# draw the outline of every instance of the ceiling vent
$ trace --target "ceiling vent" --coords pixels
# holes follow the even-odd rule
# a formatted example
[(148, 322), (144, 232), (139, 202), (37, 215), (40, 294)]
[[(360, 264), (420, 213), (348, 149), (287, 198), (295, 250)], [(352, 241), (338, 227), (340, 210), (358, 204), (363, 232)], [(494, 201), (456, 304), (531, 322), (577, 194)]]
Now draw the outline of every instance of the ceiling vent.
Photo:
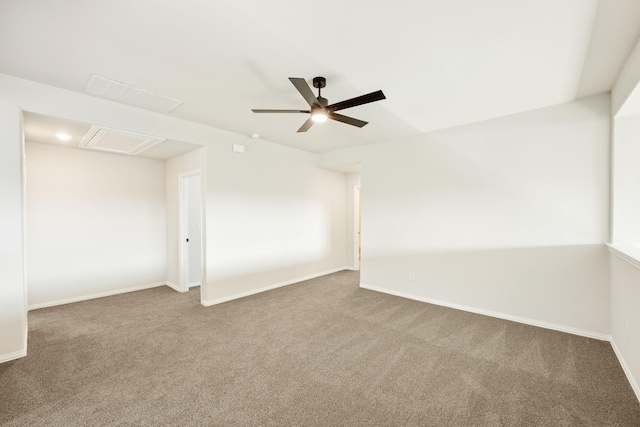
[(94, 125), (80, 142), (79, 147), (120, 154), (132, 155), (136, 155), (164, 141), (164, 138), (159, 138), (151, 136), (97, 126)]
[(113, 80), (94, 74), (93, 73), (85, 89), (85, 93), (102, 97), (112, 100), (162, 113), (168, 113), (176, 108), (183, 103), (183, 101), (151, 92)]

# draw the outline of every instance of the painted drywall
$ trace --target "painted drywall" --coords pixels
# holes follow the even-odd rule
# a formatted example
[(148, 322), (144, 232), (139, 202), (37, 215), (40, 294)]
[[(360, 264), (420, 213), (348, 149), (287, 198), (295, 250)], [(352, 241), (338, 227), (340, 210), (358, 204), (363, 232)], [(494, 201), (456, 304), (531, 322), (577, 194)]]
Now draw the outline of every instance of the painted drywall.
[(24, 219), (24, 196), (23, 192), (24, 170), (24, 153), (22, 115), (21, 110), (15, 106), (0, 102), (0, 270), (2, 277), (0, 284), (0, 363), (26, 355), (27, 329), (26, 283), (24, 266), (25, 262)]
[(611, 315), (611, 332), (612, 344), (638, 398), (640, 399), (640, 311), (638, 309), (638, 301), (640, 301), (640, 262), (632, 263), (613, 253), (610, 256)]
[(355, 261), (356, 259), (354, 247), (355, 245), (355, 222), (355, 206), (354, 201), (355, 194), (354, 189), (361, 186), (360, 172), (353, 172), (355, 173), (346, 174), (346, 251), (346, 261), (345, 265), (354, 269), (359, 269), (359, 267)]
[[(598, 244), (519, 248), (492, 249), (411, 254), (400, 254), (396, 256), (369, 256), (363, 254), (361, 284), (365, 287), (429, 302), (577, 334), (606, 340), (609, 333), (609, 295), (607, 283), (607, 254), (604, 246)], [(414, 274), (415, 280), (408, 279), (410, 272)]]
[[(343, 174), (317, 169), (313, 154), (209, 127), (173, 117), (30, 81), (0, 74), (0, 99), (33, 112), (207, 146), (206, 221), (205, 269), (216, 272), (202, 288), (203, 296), (211, 302), (221, 296), (228, 297), (258, 290), (343, 268), (345, 260), (345, 179)], [(246, 144), (247, 152), (243, 155), (230, 152), (232, 143)]]
[[(166, 202), (167, 228), (167, 242), (166, 246), (167, 250), (167, 280), (173, 288), (180, 289), (181, 284), (178, 271), (179, 253), (179, 174), (190, 171), (200, 170), (202, 183), (206, 183), (206, 147), (204, 147), (166, 160), (165, 174)], [(202, 201), (206, 196), (206, 184), (201, 190)], [(203, 223), (203, 227), (206, 227), (206, 223)]]
[(351, 150), (320, 157), (318, 164), (336, 167), (342, 154), (345, 162), (362, 161), (362, 284), (391, 292), (554, 325), (596, 336), (609, 333), (609, 304), (607, 280), (607, 256), (604, 245), (608, 237), (608, 196), (610, 111), (608, 95), (600, 95), (561, 105), (426, 134), (407, 139), (363, 146), (359, 151)]
[(640, 220), (640, 193), (637, 186), (640, 181), (640, 131), (640, 115), (614, 119), (614, 128), (612, 148), (612, 243), (640, 247)]
[[(611, 106), (612, 116), (616, 116), (622, 112), (624, 113), (623, 109), (626, 109), (625, 105), (631, 96), (639, 97), (638, 89), (638, 85), (640, 81), (640, 39), (632, 51), (618, 77), (611, 91)], [(637, 110), (631, 114), (638, 114)]]
[(166, 255), (165, 182), (164, 161), (45, 144), (26, 142), (27, 184), (27, 271), (29, 306), (49, 305), (58, 301), (79, 299), (97, 294), (110, 293), (164, 282), (166, 277), (165, 260)]
[(640, 400), (640, 313), (637, 308), (637, 303), (640, 299), (640, 225), (638, 221), (640, 214), (640, 196), (638, 192), (640, 152), (640, 88), (640, 43), (638, 43), (620, 75), (612, 92), (612, 109), (613, 123), (612, 142), (611, 207), (612, 213), (610, 259), (611, 328), (611, 343), (639, 400)]
[[(342, 268), (345, 262), (346, 183), (344, 174), (318, 169), (315, 165), (315, 155), (264, 141), (244, 138), (221, 145), (208, 145), (207, 150), (207, 287), (203, 289), (204, 299), (210, 302), (223, 300), (235, 295), (247, 294), (255, 290)], [(230, 146), (234, 142), (245, 144), (245, 154), (233, 153)]]
[(22, 110), (118, 129), (175, 140), (204, 145), (226, 138), (238, 137), (238, 135), (164, 114), (154, 112), (100, 98), (62, 89), (16, 77), (0, 74), (0, 99), (12, 105), (19, 106)]

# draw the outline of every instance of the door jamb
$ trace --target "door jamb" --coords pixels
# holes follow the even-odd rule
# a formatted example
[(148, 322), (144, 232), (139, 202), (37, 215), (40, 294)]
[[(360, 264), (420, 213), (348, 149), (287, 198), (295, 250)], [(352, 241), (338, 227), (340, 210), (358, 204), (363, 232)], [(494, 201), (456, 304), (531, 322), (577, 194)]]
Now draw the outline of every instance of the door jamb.
[[(185, 240), (186, 234), (184, 220), (186, 209), (184, 195), (184, 186), (186, 179), (195, 176), (199, 176), (201, 188), (202, 188), (202, 178), (201, 169), (199, 168), (178, 174), (178, 282), (180, 292), (189, 292), (189, 284), (186, 276), (189, 268), (189, 258)], [(201, 225), (200, 229), (201, 255), (201, 260), (200, 265), (203, 266), (203, 227)], [(201, 208), (204, 203), (202, 199), (202, 192), (200, 193), (201, 201)], [(201, 271), (201, 284), (204, 278)], [(201, 224), (202, 224), (202, 208), (201, 210)]]
[(360, 249), (361, 243), (359, 233), (359, 228), (361, 217), (360, 209), (361, 207), (361, 185), (356, 185), (352, 188), (354, 189), (353, 210), (354, 215), (353, 218), (353, 270), (360, 270)]

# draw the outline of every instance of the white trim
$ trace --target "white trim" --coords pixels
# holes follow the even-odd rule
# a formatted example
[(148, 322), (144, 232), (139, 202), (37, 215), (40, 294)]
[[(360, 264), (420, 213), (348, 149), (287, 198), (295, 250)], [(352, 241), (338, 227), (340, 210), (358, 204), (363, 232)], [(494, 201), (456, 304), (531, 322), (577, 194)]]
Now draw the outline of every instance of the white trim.
[(61, 305), (110, 296), (131, 292), (147, 289), (158, 287), (166, 285), (166, 282), (159, 282), (151, 284), (144, 285), (128, 288), (115, 290), (82, 296), (59, 300), (52, 301), (30, 305), (28, 306), (29, 311), (44, 308)]
[(22, 263), (23, 271), (22, 276), (23, 302), (22, 307), (23, 307), (24, 339), (23, 355), (17, 357), (26, 357), (28, 348), (28, 290), (27, 267), (28, 260), (27, 253), (27, 189), (26, 184), (27, 180), (26, 175), (26, 142), (24, 136), (24, 112), (20, 110), (21, 129), (22, 133), (21, 142), (21, 163), (22, 217)]
[(174, 290), (178, 292), (185, 292), (181, 290), (179, 286), (176, 285), (171, 282), (167, 281), (165, 281), (164, 284)]
[(201, 258), (200, 262), (201, 268), (201, 279), (204, 278), (203, 272), (204, 268), (204, 252), (203, 248), (204, 244), (204, 229), (202, 225), (204, 217), (204, 213), (203, 209), (205, 204), (205, 200), (202, 196), (203, 183), (201, 167), (187, 171), (178, 174), (178, 285), (182, 292), (187, 292), (190, 287), (188, 280), (189, 263), (188, 252), (185, 241), (187, 232), (184, 228), (185, 210), (184, 187), (187, 178), (196, 176), (199, 178), (201, 191), (200, 200), (201, 211), (200, 214), (200, 240), (201, 246), (200, 250)]
[(200, 281), (196, 282), (193, 282), (189, 284), (189, 288), (201, 286), (202, 284), (202, 282)]
[(423, 297), (364, 284), (360, 283), (360, 288), (374, 291), (427, 303), (451, 308), (474, 313), (507, 320), (530, 325), (547, 329), (555, 330), (580, 336), (606, 341), (611, 341), (611, 336), (604, 334), (570, 327), (536, 320), (502, 313), (448, 302)]
[(0, 363), (4, 363), (13, 360), (27, 356), (27, 352), (26, 349), (4, 355), (0, 355)]
[(24, 345), (23, 349), (18, 351), (2, 355), (0, 355), (0, 364), (13, 360), (27, 356), (27, 352), (28, 326), (25, 326), (24, 341)]
[(344, 267), (341, 267), (299, 278), (251, 290), (211, 300), (201, 300), (201, 304), (205, 306), (211, 306), (237, 299), (264, 292), (293, 284), (326, 275), (345, 270), (350, 268), (342, 266)]
[(628, 262), (638, 268), (640, 268), (640, 248), (630, 246), (611, 244), (607, 244), (609, 252)]
[(191, 176), (200, 175), (201, 173), (201, 168), (197, 168), (195, 169), (194, 169), (182, 172), (178, 174), (178, 176), (183, 178), (187, 178)]
[(353, 188), (353, 258), (353, 267), (348, 269), (359, 271), (360, 269), (360, 243), (361, 245), (360, 236), (361, 223), (360, 225), (361, 217), (361, 185), (354, 185)]
[(640, 402), (640, 387), (633, 376), (632, 372), (628, 366), (612, 336), (610, 342), (614, 352), (617, 357), (619, 362), (622, 367), (625, 374), (639, 402)]

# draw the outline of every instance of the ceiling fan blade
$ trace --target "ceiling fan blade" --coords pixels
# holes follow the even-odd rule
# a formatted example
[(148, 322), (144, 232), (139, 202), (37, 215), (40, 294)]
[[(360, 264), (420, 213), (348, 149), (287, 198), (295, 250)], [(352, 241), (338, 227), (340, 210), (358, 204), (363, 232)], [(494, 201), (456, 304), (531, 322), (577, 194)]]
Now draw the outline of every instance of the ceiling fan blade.
[(268, 109), (253, 109), (251, 110), (255, 113), (310, 113), (310, 110), (288, 110)]
[(327, 106), (326, 109), (330, 111), (336, 111), (364, 104), (386, 99), (386, 97), (380, 89), (379, 91), (374, 92), (364, 95), (343, 101)]
[(314, 94), (305, 79), (301, 78), (290, 78), (289, 79), (299, 92), (304, 98), (311, 107), (320, 106), (320, 105)]
[(310, 116), (298, 130), (297, 133), (306, 132), (314, 123), (314, 122)]
[(351, 125), (361, 128), (367, 124), (368, 124), (368, 122), (357, 119), (339, 114), (333, 112), (329, 112), (328, 117), (330, 119), (345, 123)]

